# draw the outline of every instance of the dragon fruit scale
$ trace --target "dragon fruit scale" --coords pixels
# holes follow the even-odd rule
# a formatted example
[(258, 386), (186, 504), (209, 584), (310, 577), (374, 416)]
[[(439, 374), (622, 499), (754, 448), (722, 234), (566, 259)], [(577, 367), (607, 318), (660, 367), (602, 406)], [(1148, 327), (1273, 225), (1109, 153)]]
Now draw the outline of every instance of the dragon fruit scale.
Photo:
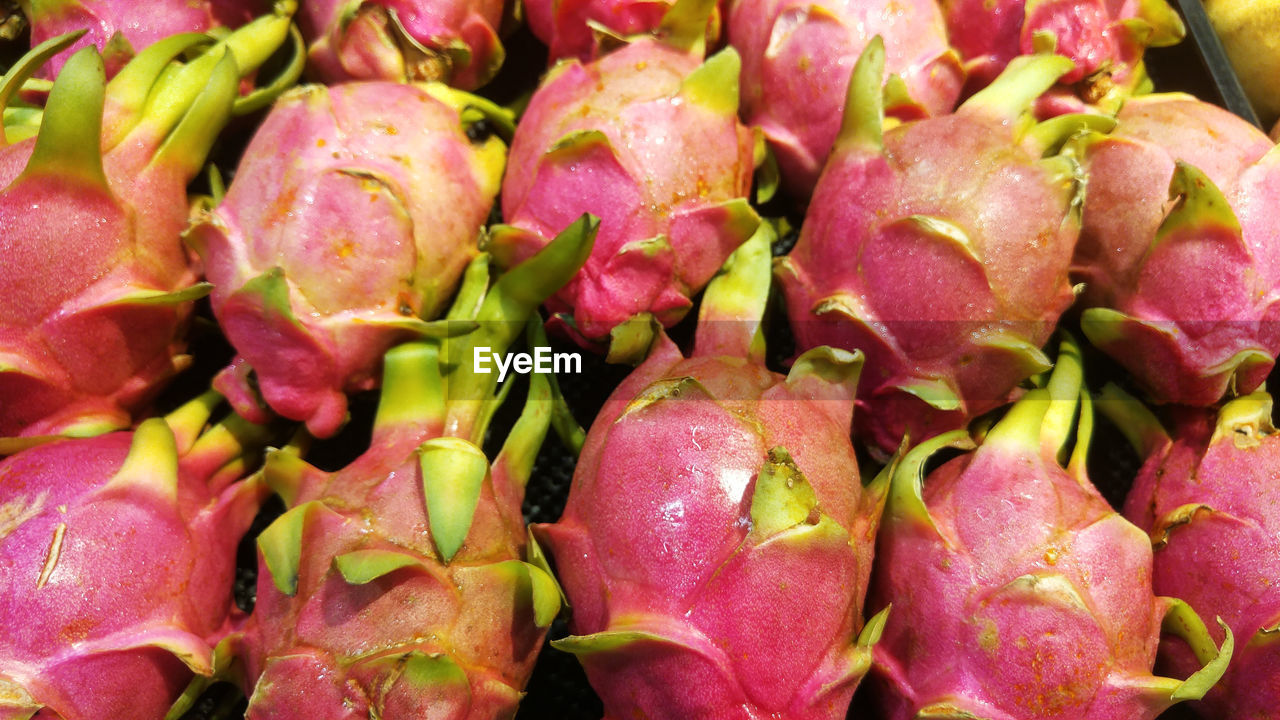
[[(920, 718), (980, 718), (984, 720), (1151, 720), (1177, 701), (1200, 698), (1221, 676), (1235, 647), (1228, 627), (1219, 652), (1199, 617), (1185, 602), (1153, 594), (1151, 545), (1145, 533), (1119, 515), (1089, 482), (1085, 467), (1093, 421), (1091, 400), (1081, 385), (1081, 359), (1074, 343), (1064, 338), (1054, 370), (1045, 387), (1028, 391), (985, 435), (976, 451), (966, 430), (942, 434), (906, 452), (893, 472), (868, 602), (871, 608), (892, 604), (892, 618), (875, 650), (873, 667), (885, 720)], [(1201, 656), (1186, 681), (1152, 675), (1162, 631), (1171, 637), (1167, 645), (1189, 644)], [(925, 476), (926, 463), (947, 446), (970, 450), (943, 463)]]
[[(1280, 464), (1278, 438), (1272, 420), (1272, 398), (1261, 392), (1234, 399), (1218, 410), (1181, 409), (1172, 437), (1142, 405), (1113, 386), (1106, 387), (1098, 404), (1123, 430), (1146, 460), (1125, 502), (1124, 515), (1149, 533), (1154, 549), (1154, 590), (1184, 598), (1201, 616), (1221, 616), (1241, 642), (1223, 679), (1194, 707), (1203, 717), (1215, 720), (1260, 720), (1280, 718), (1280, 647), (1276, 643), (1280, 614), (1280, 596), (1273, 583), (1280, 551), (1280, 525), (1275, 516), (1277, 485), (1274, 480)], [(1193, 670), (1197, 661), (1191, 649), (1171, 645), (1161, 653), (1171, 671), (1183, 673)], [(1214, 627), (1216, 640), (1225, 637)]]
[(599, 237), (584, 270), (548, 303), (554, 325), (590, 349), (609, 348), (611, 361), (636, 362), (648, 346), (649, 315), (668, 327), (683, 317), (691, 306), (690, 297), (704, 286), (731, 252), (755, 231), (760, 221), (746, 201), (754, 168), (753, 134), (737, 120), (738, 55), (730, 47), (701, 63), (702, 27), (700, 20), (662, 39), (641, 38), (586, 65), (575, 59), (562, 61), (549, 72), (531, 99), (513, 139), (501, 197), (505, 224), (490, 230), (490, 248), (499, 264), (509, 266), (531, 255), (583, 211), (601, 217)]
[(31, 27), (31, 37), (33, 46), (68, 32), (87, 29), (88, 33), (62, 53), (52, 58), (41, 70), (42, 77), (55, 77), (70, 53), (92, 44), (103, 53), (108, 78), (112, 77), (136, 52), (168, 36), (183, 33), (205, 33), (217, 28), (234, 28), (243, 25), (270, 7), (266, 0), (17, 0)]
[(1091, 134), (1078, 144), (1090, 180), (1083, 215), (1083, 228), (1073, 264), (1073, 278), (1085, 284), (1081, 325), (1089, 340), (1124, 366), (1155, 402), (1208, 406), (1230, 393), (1248, 393), (1262, 385), (1280, 351), (1280, 156), (1280, 150), (1261, 131), (1226, 111), (1185, 95), (1175, 94), (1134, 98), (1121, 110), (1115, 130), (1109, 135)]
[(535, 257), (503, 274), (488, 292), (487, 255), (473, 260), (449, 319), (475, 327), (469, 334), (451, 339), (432, 338), (396, 346), (386, 356), (382, 393), (369, 449), (345, 468), (326, 474), (284, 450), (267, 457), (264, 480), (283, 497), (289, 509), (260, 535), (257, 603), (243, 637), (250, 695), (248, 720), (328, 720), (444, 718), (474, 720), (512, 717), (550, 622), (560, 609), (560, 592), (536, 545), (529, 544), (521, 513), (523, 490), (555, 409), (552, 381), (545, 375), (531, 375), (527, 404), (492, 463), (480, 449), (490, 417), (507, 392), (495, 389), (497, 373), (481, 374), (471, 363), (476, 348), (502, 353), (525, 329), (541, 343), (537, 306), (573, 274), (589, 254), (596, 221), (583, 217)]
[[(175, 35), (145, 49), (105, 86), (102, 61), (94, 47), (78, 51), (60, 73), (38, 122), (7, 128), (0, 148), (0, 253), (6, 260), (0, 271), (0, 437), (91, 433), (129, 426), (131, 417), (185, 362), (182, 337), (193, 300), (209, 290), (198, 282), (180, 235), (188, 220), (187, 185), (200, 170), (211, 145), (236, 104), (241, 74), (254, 70), (286, 39), (289, 23), (288, 15), (268, 15), (249, 23), (216, 43), (206, 35)], [(0, 80), (0, 106), (4, 106), (42, 61), (75, 39), (73, 34), (39, 45)], [(172, 61), (186, 52), (196, 56), (183, 64)]]
[(214, 647), (229, 626), (236, 547), (268, 492), (256, 476), (239, 483), (255, 451), (267, 441), (267, 429), (233, 417), (206, 430), (204, 425), (221, 398), (208, 392), (165, 417), (143, 421), (135, 431), (52, 441), (0, 460), (0, 666), (0, 718), (25, 720), (29, 718), (162, 720), (194, 674), (209, 675), (214, 669)]
[(802, 355), (785, 378), (766, 369), (759, 326), (770, 282), (768, 225), (730, 258), (725, 273), (713, 280), (702, 300), (694, 354), (687, 358), (661, 333), (648, 357), (609, 397), (587, 436), (561, 521), (533, 528), (553, 556), (572, 611), (571, 635), (551, 645), (577, 655), (609, 718), (724, 720), (770, 717), (844, 719), (854, 690), (870, 665), (870, 649), (886, 619), (882, 614), (863, 625), (861, 609), (883, 495), (883, 482), (862, 487), (849, 431), (861, 356), (824, 347)]
[(381, 80), (393, 82), (437, 81), (469, 91), (487, 83), (501, 66), (506, 55), (498, 32), (509, 9), (505, 0), (306, 0), (301, 7), (298, 20), (308, 44), (308, 67), (317, 81), (332, 84), (356, 80)]
[(258, 397), (282, 416), (303, 421), (318, 438), (333, 435), (346, 419), (347, 392), (373, 388), (384, 352), (397, 342), (442, 329), (425, 321), (440, 315), (471, 259), (497, 193), (505, 159), (505, 145), (498, 137), (484, 133), (482, 123), (504, 122), (503, 112), (489, 102), (439, 84), (357, 83), (300, 86), (282, 96), (254, 135), (224, 200), (214, 209), (200, 213), (185, 237), (203, 259), (208, 280), (214, 284), (211, 307), (238, 356), (214, 382), (248, 419), (265, 421)]
[(894, 451), (906, 434), (915, 442), (965, 425), (968, 419), (1003, 404), (1019, 382), (1050, 366), (1040, 349), (1073, 297), (1067, 274), (1079, 227), (1079, 169), (1064, 138), (1089, 125), (1110, 126), (1101, 116), (1066, 116), (1036, 125), (1026, 114), (1027, 106), (1071, 66), (1068, 59), (1048, 55), (1020, 58), (988, 89), (971, 97), (952, 115), (925, 119), (882, 130), (881, 80), (885, 48), (877, 38), (868, 46), (851, 79), (848, 105), (839, 139), (816, 189), (797, 244), (777, 266), (799, 350), (826, 344), (866, 352), (866, 369), (859, 387), (858, 433), (886, 454)]
[(1149, 91), (1150, 83), (1142, 61), (1145, 48), (1175, 45), (1186, 35), (1180, 15), (1164, 0), (940, 0), (951, 42), (964, 59), (971, 90), (987, 86), (1015, 57), (1049, 51), (1071, 58), (1075, 66), (1060, 78), (1058, 87), (1041, 100), (1041, 114), (1055, 114), (1082, 110), (1087, 104), (1112, 111), (1129, 95)]
[(761, 128), (775, 156), (785, 188), (795, 197), (809, 199), (841, 126), (843, 104), (852, 68), (872, 36), (882, 36), (890, 79), (888, 113), (906, 120), (952, 112), (965, 79), (958, 55), (949, 47), (941, 13), (935, 0), (916, 0), (904, 3), (871, 3), (858, 0), (739, 0), (732, 4), (726, 25), (728, 40), (742, 55), (741, 89), (744, 121)]

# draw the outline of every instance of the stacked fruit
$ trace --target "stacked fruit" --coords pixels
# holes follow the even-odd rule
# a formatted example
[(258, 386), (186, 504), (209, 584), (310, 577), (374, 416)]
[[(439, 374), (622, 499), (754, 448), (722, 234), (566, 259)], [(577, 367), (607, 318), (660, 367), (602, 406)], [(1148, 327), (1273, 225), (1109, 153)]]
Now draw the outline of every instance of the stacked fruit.
[[(1253, 125), (1188, 94), (1153, 94), (1143, 52), (1182, 40), (1183, 21), (1164, 1), (1002, 0), (979, 2), (628, 0), (276, 0), (21, 0), (0, 20), (0, 376), (0, 720), (596, 717), (1055, 720), (1152, 720), (1180, 701), (1213, 720), (1280, 719), (1280, 592), (1276, 588), (1280, 462), (1266, 381), (1280, 352), (1280, 149)], [(600, 705), (567, 709), (550, 688), (575, 656)], [(1104, 497), (1091, 480), (1103, 476), (1133, 491)]]

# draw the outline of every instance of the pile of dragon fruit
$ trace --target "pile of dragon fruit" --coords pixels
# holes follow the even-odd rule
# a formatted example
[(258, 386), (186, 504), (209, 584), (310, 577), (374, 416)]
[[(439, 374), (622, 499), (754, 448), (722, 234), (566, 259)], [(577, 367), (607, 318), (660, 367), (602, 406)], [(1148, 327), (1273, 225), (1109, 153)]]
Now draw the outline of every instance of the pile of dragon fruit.
[[(499, 718), (785, 720), (1280, 720), (1280, 438), (1265, 385), (1280, 353), (1280, 148), (1257, 126), (1191, 94), (1164, 92), (1143, 65), (1146, 50), (1183, 43), (1187, 23), (1162, 0), (0, 0), (0, 720), (479, 720)], [(590, 708), (520, 705), (568, 662), (591, 684)], [(573, 479), (535, 514), (527, 497), (546, 494), (558, 463)], [(1266, 124), (1280, 87), (1251, 91)], [(1121, 494), (1100, 492), (1100, 476), (1121, 477)]]

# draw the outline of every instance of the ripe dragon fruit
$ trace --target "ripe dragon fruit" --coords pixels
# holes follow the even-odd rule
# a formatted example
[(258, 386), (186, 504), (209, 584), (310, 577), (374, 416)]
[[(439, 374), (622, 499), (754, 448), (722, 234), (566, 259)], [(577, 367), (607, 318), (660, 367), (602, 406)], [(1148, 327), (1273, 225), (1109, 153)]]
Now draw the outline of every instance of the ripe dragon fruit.
[[(548, 63), (554, 63), (562, 59), (575, 58), (585, 63), (598, 58), (610, 45), (627, 38), (648, 34), (660, 34), (676, 17), (702, 3), (677, 0), (526, 0), (523, 5), (529, 27), (533, 34), (548, 47)], [(722, 6), (729, 3), (717, 0), (709, 10), (699, 10), (695, 12), (705, 24), (705, 41), (710, 47), (719, 41), (721, 32)]]
[(737, 251), (703, 296), (694, 354), (688, 359), (661, 333), (649, 356), (609, 397), (587, 437), (561, 521), (533, 528), (553, 554), (572, 610), (571, 636), (551, 644), (577, 655), (610, 718), (725, 720), (770, 717), (843, 719), (858, 682), (869, 668), (871, 649), (886, 618), (882, 614), (863, 626), (861, 609), (884, 492), (883, 481), (862, 487), (849, 431), (861, 356), (825, 347), (799, 357), (787, 378), (765, 369), (759, 325), (769, 288), (769, 237), (764, 229)]
[(383, 389), (369, 450), (335, 474), (324, 473), (285, 451), (268, 456), (265, 481), (282, 495), (290, 509), (261, 534), (257, 603), (244, 637), (251, 694), (247, 719), (353, 720), (370, 717), (397, 720), (426, 717), (476, 720), (512, 717), (549, 624), (560, 608), (560, 592), (535, 545), (527, 545), (521, 510), (523, 491), (552, 415), (550, 379), (532, 374), (527, 405), (492, 464), (479, 448), (489, 419), (506, 392), (495, 392), (496, 374), (479, 374), (472, 360), (476, 349), (503, 352), (525, 326), (541, 335), (535, 308), (576, 271), (590, 251), (595, 222), (584, 217), (533, 259), (503, 274), (486, 296), (487, 257), (472, 262), (449, 319), (477, 325), (472, 333), (445, 343), (435, 339), (398, 346), (387, 353)]
[(914, 0), (904, 3), (870, 3), (859, 0), (739, 0), (732, 5), (727, 24), (728, 41), (742, 54), (741, 90), (744, 120), (762, 129), (776, 158), (784, 185), (793, 196), (808, 199), (837, 137), (844, 109), (843, 104), (852, 67), (872, 37), (879, 34), (885, 43), (891, 96), (888, 113), (906, 119), (948, 113), (954, 108), (965, 78), (958, 55), (949, 47), (941, 13), (935, 0)]
[(1250, 393), (1266, 379), (1280, 350), (1280, 157), (1280, 150), (1256, 128), (1224, 110), (1183, 95), (1154, 95), (1132, 100), (1121, 110), (1114, 133), (1092, 135), (1079, 143), (1089, 178), (1082, 233), (1073, 264), (1073, 276), (1086, 285), (1081, 326), (1090, 341), (1124, 365), (1156, 402), (1208, 406), (1229, 392)]
[[(1228, 628), (1219, 653), (1198, 616), (1185, 602), (1153, 594), (1151, 546), (1144, 532), (1115, 512), (1088, 479), (1084, 465), (1093, 424), (1091, 399), (1082, 389), (1079, 350), (1065, 339), (1047, 387), (1027, 392), (988, 433), (976, 450), (951, 459), (924, 477), (925, 464), (943, 447), (973, 448), (967, 431), (953, 431), (923, 443), (904, 454), (893, 473), (870, 591), (869, 607), (892, 605), (892, 616), (876, 649), (873, 676), (877, 678), (886, 720), (933, 718), (1001, 720), (1151, 720), (1175, 702), (1199, 698), (1219, 679), (1231, 656), (1233, 641)], [(1182, 636), (1200, 655), (1203, 666), (1184, 681), (1151, 675), (1163, 624), (1164, 632)], [(1067, 443), (1074, 434), (1075, 443), (1068, 460)]]
[(550, 71), (530, 101), (514, 137), (501, 195), (505, 224), (491, 231), (491, 249), (499, 264), (509, 266), (531, 255), (583, 211), (602, 218), (594, 252), (582, 272), (549, 302), (554, 326), (590, 349), (609, 347), (611, 361), (637, 361), (651, 340), (649, 315), (668, 327), (682, 318), (691, 306), (690, 297), (704, 286), (732, 251), (755, 231), (760, 221), (746, 201), (754, 167), (753, 134), (737, 120), (738, 55), (728, 48), (701, 64), (702, 20), (695, 20), (663, 39), (641, 38), (586, 65), (574, 59), (563, 61)]
[[(187, 221), (187, 185), (199, 171), (215, 137), (232, 112), (242, 73), (258, 67), (286, 38), (289, 18), (272, 14), (248, 24), (216, 44), (203, 35), (176, 35), (144, 50), (104, 88), (102, 61), (93, 47), (78, 51), (55, 82), (35, 137), (0, 146), (0, 252), (6, 261), (0, 269), (0, 438), (60, 433), (91, 434), (130, 425), (130, 412), (142, 406), (176, 370), (184, 366), (182, 334), (194, 298), (207, 292), (207, 285), (198, 284), (179, 236)], [(1, 107), (40, 63), (75, 37), (69, 36), (39, 46), (0, 80)], [(186, 64), (173, 64), (173, 58), (204, 45), (211, 45)]]
[(375, 387), (383, 353), (393, 345), (417, 334), (440, 331), (426, 321), (442, 312), (468, 262), (476, 255), (478, 239), (496, 197), (505, 159), (504, 143), (482, 133), (486, 116), (502, 123), (503, 112), (485, 100), (435, 84), (412, 85), (374, 82), (301, 87), (283, 96), (254, 135), (224, 202), (214, 210), (201, 213), (186, 237), (205, 262), (207, 279), (215, 285), (211, 307), (238, 356), (214, 383), (247, 419), (266, 421), (254, 385), (268, 405), (283, 416), (303, 421), (318, 438), (334, 434), (346, 419), (347, 392)]
[(1066, 277), (1079, 226), (1078, 167), (1067, 150), (1055, 155), (1065, 136), (1089, 124), (1108, 126), (1105, 117), (1070, 116), (1035, 125), (1025, 114), (1029, 103), (1071, 67), (1068, 59), (1047, 55), (1017, 59), (998, 81), (965, 102), (954, 114), (882, 129), (881, 81), (885, 49), (878, 39), (869, 45), (853, 74), (842, 133), (817, 187), (796, 247), (778, 266), (799, 350), (826, 344), (866, 352), (868, 369), (859, 388), (858, 432), (885, 452), (892, 452), (906, 433), (915, 442), (964, 425), (970, 418), (999, 406), (1022, 380), (1050, 366), (1040, 349), (1073, 296)]
[(940, 0), (951, 42), (964, 59), (971, 89), (986, 87), (1016, 57), (1050, 50), (1071, 59), (1075, 66), (1059, 79), (1060, 86), (1042, 101), (1041, 114), (1058, 114), (1083, 110), (1082, 103), (1113, 109), (1129, 95), (1149, 91), (1151, 84), (1141, 60), (1146, 47), (1174, 46), (1185, 36), (1185, 28), (1177, 12), (1164, 0), (1137, 0), (1133, 3), (1115, 0)]
[[(1277, 486), (1273, 479), (1280, 468), (1280, 439), (1272, 422), (1272, 399), (1263, 392), (1229, 401), (1216, 415), (1208, 410), (1184, 410), (1172, 440), (1149, 410), (1109, 385), (1098, 404), (1114, 418), (1146, 460), (1126, 500), (1124, 514), (1138, 526), (1149, 531), (1154, 550), (1154, 590), (1183, 597), (1201, 616), (1221, 616), (1242, 642), (1221, 682), (1194, 706), (1206, 719), (1229, 720), (1276, 718), (1280, 702), (1280, 635), (1280, 596), (1273, 583), (1280, 551), (1280, 523), (1275, 516)], [(1193, 671), (1197, 662), (1194, 653), (1173, 645), (1163, 655), (1172, 671), (1182, 673)], [(1218, 641), (1225, 634), (1213, 632)]]
[(270, 7), (266, 0), (18, 0), (31, 28), (31, 42), (35, 45), (69, 32), (87, 29), (87, 33), (65, 51), (54, 57), (40, 70), (43, 77), (54, 78), (70, 54), (82, 47), (93, 45), (103, 52), (108, 78), (112, 76), (139, 51), (166, 37), (182, 33), (204, 33), (216, 28), (240, 27)]
[(252, 453), (267, 440), (266, 429), (233, 417), (201, 433), (220, 397), (208, 392), (163, 419), (147, 419), (134, 431), (55, 441), (22, 451), (0, 462), (0, 591), (4, 620), (0, 625), (0, 717), (13, 720), (32, 718), (161, 720), (193, 675), (212, 673), (214, 645), (228, 626), (237, 545), (267, 492), (256, 477), (239, 483)]
[(468, 91), (484, 85), (497, 73), (506, 55), (498, 33), (506, 11), (505, 0), (308, 0), (304, 2), (298, 20), (309, 46), (308, 57), (310, 71), (318, 81), (331, 84), (355, 80), (382, 80), (394, 82), (439, 81)]

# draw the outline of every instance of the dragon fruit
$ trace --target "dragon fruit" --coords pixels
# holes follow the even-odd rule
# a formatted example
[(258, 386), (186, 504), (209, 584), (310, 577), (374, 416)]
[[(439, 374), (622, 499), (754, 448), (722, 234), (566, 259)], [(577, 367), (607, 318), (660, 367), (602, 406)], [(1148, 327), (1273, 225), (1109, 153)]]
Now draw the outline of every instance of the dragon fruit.
[(577, 655), (610, 718), (641, 717), (653, 719), (844, 718), (854, 690), (870, 665), (870, 649), (885, 621), (883, 613), (863, 626), (861, 608), (883, 498), (883, 481), (862, 487), (849, 431), (861, 356), (828, 348), (814, 349), (799, 358), (786, 378), (766, 369), (759, 325), (768, 292), (770, 255), (767, 226), (730, 258), (726, 272), (711, 282), (702, 301), (694, 353), (688, 359), (661, 333), (648, 358), (611, 394), (588, 434), (561, 521), (533, 527), (552, 554), (573, 612), (570, 636), (551, 644)]
[(703, 288), (726, 258), (755, 231), (760, 221), (746, 201), (754, 167), (754, 136), (737, 118), (738, 55), (730, 48), (701, 63), (702, 20), (693, 20), (663, 39), (641, 38), (586, 65), (570, 58), (551, 70), (531, 99), (514, 137), (501, 195), (505, 224), (491, 231), (491, 249), (498, 263), (509, 266), (533, 254), (580, 213), (589, 212), (602, 218), (594, 252), (581, 273), (548, 303), (553, 325), (589, 349), (609, 348), (611, 361), (634, 361), (642, 358), (651, 338), (649, 316), (668, 327), (683, 317), (691, 306), (690, 296)]
[(866, 352), (868, 369), (859, 388), (858, 433), (884, 452), (892, 452), (906, 434), (915, 442), (964, 425), (969, 418), (1000, 406), (1020, 381), (1050, 366), (1040, 349), (1073, 296), (1066, 277), (1079, 228), (1077, 166), (1069, 151), (1055, 155), (1065, 136), (1090, 124), (1106, 127), (1109, 121), (1099, 116), (1068, 116), (1036, 125), (1024, 114), (1031, 101), (1071, 67), (1068, 59), (1046, 55), (1019, 59), (989, 88), (969, 99), (952, 115), (916, 121), (882, 131), (881, 82), (885, 48), (875, 39), (854, 69), (842, 133), (817, 187), (796, 247), (778, 266), (798, 347), (802, 350), (824, 344)]
[[(1091, 398), (1081, 389), (1081, 361), (1076, 346), (1065, 339), (1046, 387), (1029, 391), (989, 430), (976, 450), (951, 459), (924, 477), (925, 465), (944, 447), (973, 448), (968, 432), (955, 430), (922, 443), (904, 454), (893, 473), (870, 591), (869, 607), (893, 606), (893, 616), (875, 650), (875, 672), (886, 720), (917, 718), (983, 718), (987, 720), (1151, 720), (1175, 702), (1199, 698), (1220, 678), (1231, 656), (1234, 641), (1227, 627), (1220, 653), (1197, 614), (1184, 602), (1152, 593), (1152, 548), (1144, 532), (1116, 513), (1088, 480), (1085, 464), (1093, 422)], [(1162, 630), (1181, 637), (1201, 655), (1200, 667), (1185, 681), (1151, 675)], [(1076, 446), (1066, 453), (1072, 435)]]
[(394, 82), (439, 81), (468, 91), (483, 85), (494, 76), (504, 61), (505, 52), (498, 34), (507, 6), (504, 0), (308, 0), (304, 2), (298, 20), (308, 44), (309, 69), (318, 81), (331, 84), (355, 80), (382, 80)]
[[(1232, 400), (1218, 411), (1182, 409), (1173, 439), (1153, 416), (1133, 398), (1109, 385), (1098, 403), (1120, 426), (1146, 460), (1126, 500), (1123, 513), (1138, 526), (1149, 531), (1154, 548), (1154, 587), (1157, 592), (1179, 595), (1204, 617), (1221, 616), (1243, 642), (1221, 682), (1194, 706), (1206, 719), (1227, 720), (1274, 718), (1280, 705), (1280, 647), (1276, 644), (1280, 612), (1280, 596), (1274, 585), (1276, 558), (1280, 558), (1280, 525), (1275, 516), (1277, 486), (1273, 479), (1280, 465), (1280, 440), (1272, 423), (1272, 397), (1262, 392)], [(1174, 672), (1193, 672), (1197, 657), (1186, 648), (1171, 646), (1162, 655)]]
[(251, 697), (246, 717), (253, 720), (447, 717), (474, 720), (512, 716), (545, 634), (561, 603), (558, 588), (535, 545), (528, 545), (520, 509), (524, 488), (552, 415), (551, 381), (544, 375), (530, 375), (529, 400), (492, 464), (479, 448), (489, 419), (506, 392), (495, 390), (496, 374), (481, 374), (472, 359), (475, 351), (502, 352), (526, 326), (541, 335), (535, 308), (578, 269), (589, 253), (596, 222), (584, 217), (533, 259), (503, 274), (486, 296), (487, 256), (472, 261), (449, 320), (477, 326), (471, 334), (449, 341), (434, 339), (400, 345), (387, 353), (381, 400), (369, 449), (345, 468), (326, 474), (286, 451), (269, 455), (264, 471), (266, 482), (280, 493), (290, 508), (260, 535), (258, 598), (243, 639)]
[(1208, 406), (1230, 392), (1249, 393), (1263, 383), (1280, 351), (1280, 165), (1280, 150), (1256, 128), (1226, 111), (1183, 95), (1156, 95), (1130, 100), (1119, 114), (1116, 130), (1110, 135), (1094, 134), (1079, 144), (1090, 179), (1083, 225), (1072, 274), (1086, 286), (1081, 327), (1089, 339), (1128, 369), (1155, 402)]
[(1177, 44), (1185, 35), (1185, 28), (1177, 12), (1164, 0), (1137, 0), (1133, 3), (1115, 0), (940, 0), (951, 43), (963, 56), (971, 90), (984, 87), (1000, 74), (1013, 58), (1039, 52), (1052, 51), (1070, 58), (1075, 66), (1061, 77), (1059, 86), (1041, 102), (1042, 115), (1080, 111), (1086, 104), (1114, 110), (1130, 94), (1149, 91), (1151, 84), (1141, 60), (1146, 47), (1162, 47)]
[(728, 41), (742, 54), (741, 93), (745, 122), (762, 129), (774, 153), (785, 186), (792, 195), (808, 200), (839, 132), (847, 86), (853, 66), (871, 38), (879, 33), (885, 44), (889, 73), (889, 113), (903, 119), (948, 113), (954, 108), (965, 78), (958, 55), (948, 45), (945, 27), (936, 0), (914, 0), (904, 3), (871, 3), (860, 0), (739, 0), (732, 5), (727, 24)]
[(135, 431), (53, 441), (10, 456), (0, 463), (0, 591), (5, 621), (0, 624), (0, 718), (56, 717), (65, 720), (133, 719), (161, 720), (194, 674), (211, 674), (215, 644), (229, 624), (237, 544), (267, 493), (256, 477), (239, 483), (253, 452), (267, 441), (266, 429), (233, 417), (201, 433), (219, 398), (208, 392), (163, 419), (146, 419)]
[(207, 279), (215, 285), (211, 304), (224, 332), (239, 354), (215, 382), (246, 418), (265, 422), (254, 386), (268, 405), (283, 416), (303, 421), (318, 438), (334, 434), (346, 418), (347, 392), (374, 387), (384, 351), (416, 334), (440, 331), (425, 321), (441, 314), (475, 249), (497, 193), (505, 158), (505, 145), (481, 127), (487, 116), (501, 123), (504, 113), (488, 102), (438, 84), (409, 85), (371, 82), (297, 88), (281, 98), (253, 137), (224, 202), (214, 210), (201, 213), (186, 236), (205, 262)]
[[(598, 58), (612, 44), (636, 36), (660, 33), (675, 17), (701, 3), (677, 0), (526, 0), (523, 5), (529, 27), (533, 34), (548, 47), (548, 61), (552, 63), (567, 58), (576, 58), (585, 63)], [(705, 23), (705, 42), (710, 46), (718, 42), (721, 32), (723, 2), (718, 0), (708, 11), (696, 11)]]
[[(0, 271), (0, 437), (95, 433), (130, 425), (130, 413), (145, 403), (189, 359), (182, 355), (182, 332), (194, 298), (207, 292), (207, 285), (198, 284), (179, 236), (187, 221), (187, 185), (199, 171), (215, 137), (232, 112), (242, 72), (252, 71), (278, 47), (288, 33), (289, 17), (272, 14), (248, 24), (184, 64), (171, 63), (175, 57), (213, 42), (203, 35), (176, 35), (144, 50), (104, 88), (102, 62), (95, 48), (78, 51), (55, 82), (35, 137), (0, 146), (0, 253), (6, 260)], [(43, 44), (18, 63), (0, 84), (0, 106), (4, 106), (34, 68), (74, 36)]]
[(166, 37), (182, 33), (204, 33), (216, 28), (240, 27), (270, 7), (266, 0), (17, 0), (30, 24), (33, 45), (70, 32), (87, 29), (87, 33), (64, 52), (52, 58), (41, 70), (42, 77), (55, 77), (70, 53), (92, 44), (103, 53), (108, 78), (112, 76), (139, 51)]

